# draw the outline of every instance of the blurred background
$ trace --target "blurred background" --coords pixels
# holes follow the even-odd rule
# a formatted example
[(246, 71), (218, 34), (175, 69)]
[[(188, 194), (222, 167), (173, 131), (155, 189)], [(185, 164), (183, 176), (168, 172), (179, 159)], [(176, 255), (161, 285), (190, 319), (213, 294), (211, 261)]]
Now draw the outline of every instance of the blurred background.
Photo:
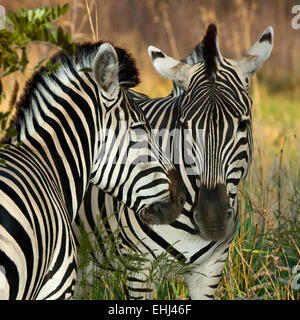
[[(168, 54), (178, 59), (185, 57), (202, 39), (209, 23), (215, 23), (218, 27), (220, 49), (223, 56), (230, 58), (237, 58), (255, 42), (267, 26), (272, 25), (275, 31), (275, 45), (271, 57), (260, 72), (259, 79), (267, 83), (270, 90), (276, 91), (280, 90), (297, 91), (297, 81), (300, 77), (300, 64), (296, 62), (300, 47), (300, 30), (293, 30), (291, 23), (293, 16), (292, 9), (298, 1), (288, 0), (214, 0), (208, 1), (198, 0), (86, 0), (72, 0), (68, 2), (71, 7), (69, 11), (58, 23), (72, 35), (73, 39), (80, 41), (85, 41), (98, 39), (111, 41), (115, 44), (127, 48), (134, 54), (141, 72), (142, 82), (142, 89), (153, 95), (162, 95), (168, 92), (170, 84), (167, 80), (162, 88), (153, 88), (153, 82), (157, 83), (157, 78), (149, 61), (146, 48), (151, 44), (160, 48)], [(1, 4), (8, 10), (18, 11), (18, 7), (36, 8), (42, 5), (65, 4), (65, 0), (54, 1), (28, 0), (16, 1), (2, 0)], [(49, 54), (49, 48), (44, 49), (38, 48), (37, 55)]]
[[(299, 59), (300, 45), (300, 29), (293, 28), (292, 20), (297, 21), (296, 14), (291, 12), (297, 1), (287, 0), (146, 0), (73, 0), (68, 2), (71, 10), (57, 23), (77, 41), (107, 40), (118, 46), (127, 48), (136, 58), (142, 82), (135, 90), (145, 93), (153, 97), (168, 95), (172, 87), (171, 81), (163, 79), (156, 74), (148, 58), (147, 47), (152, 44), (177, 59), (182, 59), (201, 41), (209, 23), (216, 23), (218, 30), (220, 51), (224, 57), (237, 59), (258, 40), (261, 34), (269, 25), (273, 26), (275, 37), (273, 52), (252, 81), (250, 92), (253, 104), (254, 157), (250, 173), (245, 181), (240, 187), (242, 226), (251, 213), (254, 223), (248, 226), (253, 229), (257, 238), (257, 223), (261, 226), (260, 231), (274, 230), (276, 240), (270, 254), (266, 251), (265, 261), (260, 270), (267, 266), (272, 256), (277, 257), (279, 248), (284, 241), (289, 241), (287, 245), (298, 258), (287, 264), (291, 268), (300, 257), (299, 237), (287, 235), (279, 236), (283, 216), (289, 219), (288, 224), (292, 226), (299, 225), (300, 197), (300, 67)], [(30, 65), (25, 75), (11, 75), (4, 79), (4, 88), (8, 98), (16, 78), (20, 85), (19, 96), (26, 79), (33, 73), (33, 66), (43, 58), (48, 58), (55, 49), (46, 45), (32, 44), (29, 53)], [(65, 4), (66, 1), (24, 0), (20, 1), (2, 0), (1, 4), (8, 10), (18, 11), (18, 7), (36, 8), (44, 5)], [(276, 298), (295, 298), (292, 291), (283, 289), (282, 293), (277, 290)], [(241, 264), (244, 268), (245, 256), (241, 256), (244, 244), (240, 239), (234, 249), (240, 243)], [(253, 275), (254, 265), (251, 257), (247, 266)], [(232, 269), (224, 279), (225, 283), (231, 277)], [(5, 101), (0, 108), (7, 109)], [(241, 274), (238, 267), (236, 279)], [(288, 262), (288, 253), (283, 257)], [(256, 240), (254, 242), (251, 250), (256, 246)], [(241, 239), (246, 239), (242, 233)], [(277, 270), (274, 274), (278, 278)]]

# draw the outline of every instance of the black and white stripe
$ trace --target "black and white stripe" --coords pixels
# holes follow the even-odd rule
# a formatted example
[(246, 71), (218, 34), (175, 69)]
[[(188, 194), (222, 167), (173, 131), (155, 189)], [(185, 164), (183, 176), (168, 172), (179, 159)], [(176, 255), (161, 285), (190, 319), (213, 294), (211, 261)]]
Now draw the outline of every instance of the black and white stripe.
[[(87, 232), (93, 232), (96, 225), (95, 218), (105, 203), (104, 215), (109, 218), (107, 222), (110, 230), (121, 229), (119, 236), (122, 240), (118, 254), (125, 254), (134, 247), (137, 253), (147, 254), (151, 263), (161, 253), (168, 252), (170, 256), (194, 267), (194, 272), (185, 275), (191, 299), (209, 299), (214, 297), (227, 257), (230, 244), (234, 236), (238, 220), (237, 184), (247, 175), (251, 163), (252, 151), (252, 132), (251, 101), (247, 92), (250, 79), (254, 72), (271, 53), (273, 40), (273, 31), (271, 27), (267, 28), (258, 41), (242, 58), (236, 61), (224, 58), (220, 54), (217, 44), (216, 27), (210, 26), (204, 39), (187, 58), (179, 62), (169, 57), (154, 47), (149, 47), (149, 55), (155, 67), (160, 74), (173, 80), (175, 87), (168, 97), (153, 99), (132, 91), (132, 96), (142, 108), (152, 127), (156, 129), (169, 129), (160, 134), (158, 142), (164, 151), (168, 153), (171, 144), (172, 160), (180, 173), (185, 185), (187, 197), (183, 212), (173, 224), (150, 227), (142, 223), (138, 215), (127, 208), (120, 207), (108, 196), (99, 197), (99, 191), (90, 188), (79, 213)], [(200, 197), (202, 188), (209, 194), (223, 194), (215, 191), (222, 185), (226, 187), (230, 217), (226, 223), (226, 229), (222, 237), (218, 236), (214, 237), (214, 232), (209, 233), (211, 238), (205, 234), (205, 224), (201, 224), (196, 213), (201, 204)], [(130, 298), (151, 298), (152, 286), (145, 282), (146, 277), (142, 275), (132, 275), (128, 270), (130, 277), (128, 285)], [(193, 161), (187, 161), (186, 149), (188, 140), (192, 146), (189, 156)], [(177, 128), (179, 133), (176, 140), (170, 137), (170, 132)], [(120, 209), (119, 215), (110, 215)], [(210, 200), (210, 205), (219, 200)], [(189, 67), (185, 62), (195, 65)], [(191, 174), (193, 170), (198, 174)], [(261, 40), (266, 38), (272, 41)]]
[[(150, 127), (141, 110), (125, 89), (138, 83), (138, 76), (134, 61), (123, 49), (113, 48), (109, 43), (77, 45), (77, 59), (62, 52), (53, 57), (52, 62), (61, 62), (61, 67), (48, 75), (43, 68), (34, 74), (27, 84), (24, 92), (17, 106), (17, 113), (12, 123), (19, 135), (12, 140), (6, 136), (2, 142), (10, 143), (10, 148), (0, 150), (0, 158), (6, 161), (0, 168), (0, 299), (59, 299), (72, 297), (77, 271), (77, 250), (71, 225), (76, 216), (89, 183), (93, 184), (146, 217), (151, 224), (151, 217), (157, 223), (167, 223), (174, 220), (179, 214), (183, 205), (173, 198), (181, 198), (181, 202), (185, 200), (183, 192), (178, 190), (181, 185), (173, 166), (160, 150), (151, 136)], [(136, 142), (134, 131), (137, 126), (145, 133), (138, 138), (144, 142), (143, 147), (137, 149), (133, 147)], [(80, 71), (84, 68), (91, 68), (91, 73)], [(121, 120), (125, 127), (123, 131), (119, 131)], [(111, 156), (115, 156), (116, 163), (110, 163)], [(102, 135), (106, 128), (110, 130), (107, 135)], [(22, 142), (22, 146), (14, 146), (18, 142)], [(110, 140), (112, 134), (116, 139)], [(105, 158), (109, 152), (109, 159)], [(147, 185), (147, 181), (153, 182)]]

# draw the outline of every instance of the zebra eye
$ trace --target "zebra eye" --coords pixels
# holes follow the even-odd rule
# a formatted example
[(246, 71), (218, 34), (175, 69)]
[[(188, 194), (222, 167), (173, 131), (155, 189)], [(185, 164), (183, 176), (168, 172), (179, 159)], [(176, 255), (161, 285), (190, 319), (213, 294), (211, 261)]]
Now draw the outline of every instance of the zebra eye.
[(240, 131), (245, 131), (247, 129), (248, 125), (248, 120), (242, 120), (239, 122), (238, 129)]

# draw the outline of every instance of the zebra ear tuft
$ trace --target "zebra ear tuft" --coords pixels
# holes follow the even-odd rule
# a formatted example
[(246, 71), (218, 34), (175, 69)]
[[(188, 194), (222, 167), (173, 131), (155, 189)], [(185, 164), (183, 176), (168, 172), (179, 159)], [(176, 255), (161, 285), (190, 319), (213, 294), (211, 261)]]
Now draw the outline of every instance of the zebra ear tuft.
[(115, 50), (112, 45), (108, 43), (105, 43), (100, 46), (99, 50), (94, 59), (92, 68), (94, 77), (99, 86), (105, 91), (112, 94), (116, 91), (119, 86), (118, 75), (118, 59), (117, 54)]
[(163, 77), (173, 80), (177, 84), (185, 89), (187, 89), (189, 83), (190, 75), (190, 70), (192, 66), (179, 61), (173, 58), (168, 56), (159, 49), (153, 46), (148, 46), (148, 52), (149, 56), (152, 63), (157, 72)]
[(273, 28), (270, 26), (264, 31), (257, 42), (243, 55), (241, 59), (238, 60), (238, 64), (245, 78), (246, 79), (250, 79), (254, 74), (257, 69), (261, 67), (264, 62), (270, 55), (272, 51), (273, 45), (273, 41), (274, 35)]

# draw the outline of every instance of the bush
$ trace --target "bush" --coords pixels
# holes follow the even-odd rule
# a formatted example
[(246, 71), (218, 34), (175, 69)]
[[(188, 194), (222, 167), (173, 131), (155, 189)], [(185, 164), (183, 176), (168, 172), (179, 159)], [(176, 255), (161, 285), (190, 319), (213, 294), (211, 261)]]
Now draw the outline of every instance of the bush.
[[(69, 5), (67, 4), (61, 7), (57, 5), (53, 7), (47, 6), (32, 10), (20, 8), (17, 13), (8, 10), (6, 21), (6, 29), (0, 31), (0, 104), (5, 96), (2, 85), (2, 78), (16, 72), (24, 73), (29, 62), (26, 50), (29, 44), (36, 41), (44, 43), (48, 43), (56, 46), (66, 51), (69, 55), (73, 55), (76, 49), (75, 44), (68, 33), (65, 33), (61, 27), (56, 28), (54, 23), (68, 11)], [(11, 138), (17, 135), (16, 129), (7, 126), (9, 117), (11, 110), (4, 112), (0, 112), (0, 137), (6, 134)], [(60, 66), (59, 64), (52, 64), (50, 60), (44, 59), (37, 63), (35, 68), (38, 68), (41, 64), (45, 63), (47, 72), (49, 73)], [(16, 86), (11, 100), (10, 107), (12, 108), (15, 102), (18, 86)], [(9, 144), (4, 144), (0, 142), (0, 148), (9, 148)], [(5, 162), (0, 159), (1, 163)]]

